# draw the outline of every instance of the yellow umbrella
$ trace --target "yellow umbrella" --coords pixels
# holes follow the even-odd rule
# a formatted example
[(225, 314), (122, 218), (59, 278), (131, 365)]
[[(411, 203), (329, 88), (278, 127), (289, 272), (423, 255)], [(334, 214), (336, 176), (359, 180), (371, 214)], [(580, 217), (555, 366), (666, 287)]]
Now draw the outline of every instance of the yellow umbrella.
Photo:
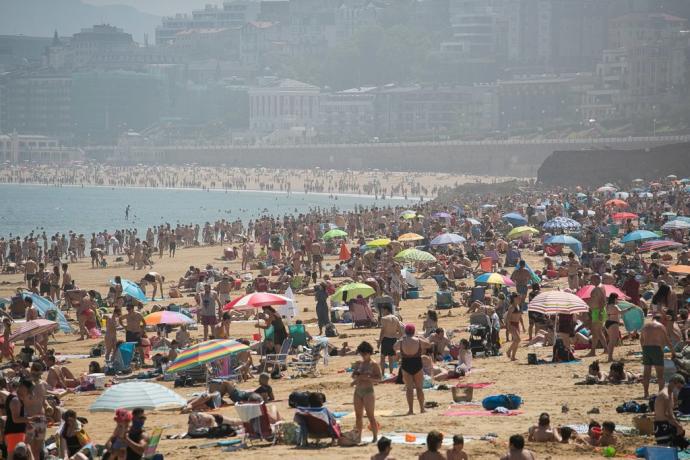
[(391, 240), (387, 238), (381, 238), (366, 243), (366, 246), (371, 247), (384, 247), (390, 244)]
[(398, 239), (399, 242), (410, 242), (423, 240), (424, 238), (423, 236), (415, 233), (406, 233), (404, 234), (399, 236)]
[(519, 238), (526, 234), (539, 234), (539, 230), (532, 227), (526, 226), (519, 226), (511, 230), (507, 235), (508, 239), (514, 239)]

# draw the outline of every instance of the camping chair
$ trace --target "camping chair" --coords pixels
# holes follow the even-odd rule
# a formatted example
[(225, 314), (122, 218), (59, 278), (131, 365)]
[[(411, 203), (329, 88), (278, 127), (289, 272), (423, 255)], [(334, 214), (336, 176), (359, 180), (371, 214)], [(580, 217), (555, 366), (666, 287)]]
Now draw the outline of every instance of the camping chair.
[(234, 407), (243, 425), (245, 431), (244, 442), (256, 440), (261, 440), (268, 441), (275, 445), (276, 438), (269, 414), (266, 404), (262, 403), (252, 403), (236, 404)]
[(452, 292), (448, 291), (436, 291), (436, 298), (435, 309), (448, 309), (453, 308), (455, 303), (453, 297)]
[(304, 377), (309, 376), (318, 377), (319, 375), (317, 367), (319, 361), (323, 356), (325, 365), (328, 346), (328, 342), (325, 338), (319, 340), (313, 347), (306, 352), (298, 355), (297, 360), (287, 365), (293, 369), (294, 377)]
[(430, 275), (435, 281), (438, 287), (440, 288), (442, 283), (445, 281), (450, 287), (450, 281), (445, 274), (434, 274)]
[(481, 272), (492, 272), (494, 263), (492, 257), (484, 257), (482, 258), (481, 258), (479, 267)]
[(468, 306), (471, 306), (472, 302), (478, 301), (483, 303), (485, 298), (486, 290), (486, 286), (474, 286), (471, 290), (470, 296), (468, 300)]
[(306, 329), (304, 324), (294, 324), (288, 326), (289, 335), (292, 339), (292, 347), (297, 347), (301, 346), (304, 347), (308, 346), (307, 339)]
[(242, 366), (237, 366), (236, 358), (233, 356), (228, 356), (213, 362), (210, 366), (210, 368), (207, 374), (209, 381), (217, 381), (240, 380)]
[(287, 337), (283, 342), (281, 346), (280, 352), (277, 354), (265, 354), (262, 372), (265, 372), (268, 365), (271, 364), (273, 371), (277, 365), (281, 370), (287, 366), (287, 359), (292, 346), (293, 341), (293, 337)]
[(325, 407), (319, 408), (313, 408), (297, 407), (293, 420), (300, 426), (300, 439), (299, 446), (306, 447), (309, 439), (316, 439), (318, 446), (320, 439), (329, 439), (333, 442), (338, 440), (341, 435), (340, 427), (332, 413)]

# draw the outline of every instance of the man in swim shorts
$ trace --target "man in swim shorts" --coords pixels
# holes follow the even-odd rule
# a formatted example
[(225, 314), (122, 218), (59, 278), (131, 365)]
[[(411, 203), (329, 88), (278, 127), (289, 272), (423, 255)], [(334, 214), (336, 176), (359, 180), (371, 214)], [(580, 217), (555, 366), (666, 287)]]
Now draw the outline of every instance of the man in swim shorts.
[(661, 390), (656, 397), (654, 407), (654, 433), (657, 445), (676, 447), (682, 450), (688, 446), (688, 441), (684, 438), (685, 430), (675, 417), (673, 400), (671, 395), (675, 392), (680, 390), (685, 384), (685, 380), (683, 376), (679, 374), (675, 374), (670, 379), (667, 387)]
[(383, 304), (381, 307), (381, 328), (379, 341), (381, 365), (382, 373), (385, 369), (385, 363), (387, 358), (389, 362), (389, 368), (392, 372), (393, 365), (397, 360), (394, 346), (398, 340), (402, 335), (402, 330), (403, 326), (399, 319), (392, 313), (392, 306), (389, 304)]
[(663, 376), (664, 370), (664, 354), (663, 350), (666, 345), (671, 350), (672, 358), (676, 356), (670, 341), (665, 326), (660, 322), (661, 316), (655, 315), (652, 321), (645, 324), (642, 329), (640, 335), (640, 341), (642, 348), (643, 380), (644, 395), (645, 399), (649, 397), (649, 386), (652, 366), (654, 367), (657, 378), (660, 392), (664, 387), (664, 380)]

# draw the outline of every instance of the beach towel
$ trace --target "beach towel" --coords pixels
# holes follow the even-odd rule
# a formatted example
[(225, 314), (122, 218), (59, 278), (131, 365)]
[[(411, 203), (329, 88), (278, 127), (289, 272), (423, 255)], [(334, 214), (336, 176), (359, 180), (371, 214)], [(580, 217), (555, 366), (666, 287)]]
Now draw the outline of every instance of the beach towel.
[[(422, 446), (426, 444), (427, 433), (415, 432), (410, 432), (406, 433), (402, 432), (395, 432), (391, 433), (385, 433), (383, 434), (379, 433), (379, 437), (384, 436), (392, 441), (390, 443), (398, 445)], [(366, 434), (368, 435), (363, 435), (361, 440), (363, 444), (372, 443), (372, 434)], [(442, 445), (448, 447), (452, 446), (452, 436), (445, 436)], [(464, 439), (466, 444), (474, 439), (465, 435)], [(409, 439), (414, 439), (414, 441), (410, 441), (406, 440), (406, 436)]]
[(524, 413), (524, 411), (518, 410), (508, 410), (504, 412), (497, 412), (485, 410), (447, 410), (441, 415), (445, 416), (456, 417), (454, 416), (473, 417), (498, 416), (512, 416), (519, 415)]
[(465, 388), (482, 389), (490, 386), (494, 384), (494, 382), (478, 382), (476, 383), (459, 383), (454, 386), (457, 388)]

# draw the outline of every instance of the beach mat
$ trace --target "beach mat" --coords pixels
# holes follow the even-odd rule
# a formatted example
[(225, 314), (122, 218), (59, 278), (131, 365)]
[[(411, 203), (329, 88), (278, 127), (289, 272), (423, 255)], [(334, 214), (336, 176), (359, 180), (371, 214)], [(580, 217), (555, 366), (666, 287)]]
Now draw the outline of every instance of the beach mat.
[(454, 386), (457, 388), (463, 388), (482, 389), (488, 387), (494, 384), (494, 382), (478, 382), (476, 383), (459, 383)]

